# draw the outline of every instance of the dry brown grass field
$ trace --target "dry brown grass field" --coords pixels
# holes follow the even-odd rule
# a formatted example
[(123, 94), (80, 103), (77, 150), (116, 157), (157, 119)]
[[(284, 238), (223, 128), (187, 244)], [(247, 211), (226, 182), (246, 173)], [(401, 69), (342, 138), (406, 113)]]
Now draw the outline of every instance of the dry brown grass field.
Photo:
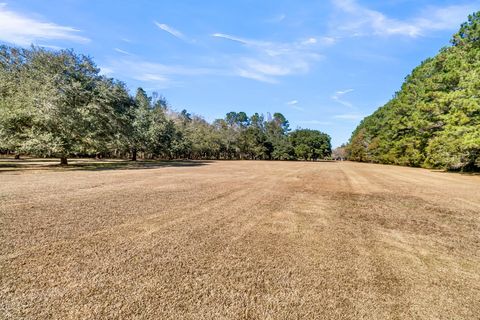
[(266, 162), (262, 161), (148, 162), (143, 163), (71, 161), (72, 166), (66, 169), (51, 165), (49, 161), (3, 161), (0, 167), (0, 319), (478, 319), (480, 315), (480, 177), (400, 167), (344, 162)]

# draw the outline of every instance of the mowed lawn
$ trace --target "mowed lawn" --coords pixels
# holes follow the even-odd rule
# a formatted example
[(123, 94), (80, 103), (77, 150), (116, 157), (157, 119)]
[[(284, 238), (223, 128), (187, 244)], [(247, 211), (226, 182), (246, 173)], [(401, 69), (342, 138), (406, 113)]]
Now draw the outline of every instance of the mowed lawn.
[(278, 162), (254, 161), (154, 162), (136, 164), (75, 162), (67, 169), (46, 165), (50, 162), (11, 162), (9, 166), (4, 162), (0, 174), (0, 319), (478, 319), (480, 314), (480, 177), (400, 167), (344, 162)]

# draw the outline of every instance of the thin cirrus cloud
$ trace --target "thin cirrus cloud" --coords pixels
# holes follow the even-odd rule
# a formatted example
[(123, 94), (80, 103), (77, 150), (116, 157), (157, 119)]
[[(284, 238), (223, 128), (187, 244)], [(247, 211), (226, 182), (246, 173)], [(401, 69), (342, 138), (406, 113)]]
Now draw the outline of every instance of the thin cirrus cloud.
[(354, 91), (354, 89), (345, 89), (347, 90), (342, 90), (336, 91), (334, 95), (331, 98), (331, 99), (340, 104), (349, 108), (353, 108), (353, 104), (343, 99), (343, 96)]
[(144, 60), (133, 57), (132, 58), (128, 58), (112, 60), (101, 68), (102, 72), (109, 75), (120, 74), (131, 79), (143, 82), (150, 86), (162, 89), (177, 85), (180, 83), (174, 79), (178, 76), (195, 76), (218, 75), (226, 75), (225, 71), (217, 69), (180, 66), (173, 66)]
[(293, 109), (300, 111), (304, 111), (304, 108), (301, 107), (297, 104), (299, 104), (298, 100), (290, 100), (292, 101), (288, 101), (286, 104)]
[(129, 52), (121, 49), (119, 48), (114, 48), (115, 51), (122, 54), (126, 55), (130, 55), (129, 56), (133, 54)]
[[(381, 12), (366, 7), (361, 5), (355, 0), (332, 0), (332, 5), (341, 13), (335, 17), (332, 27), (335, 31), (355, 36), (367, 36), (371, 35), (384, 36), (405, 36), (413, 38), (427, 35), (429, 32), (443, 30), (455, 30), (467, 15), (475, 10), (473, 3), (453, 5), (445, 7), (440, 7), (430, 6), (421, 10), (417, 16), (403, 20), (391, 18)], [(476, 7), (478, 8), (478, 1)]]
[(166, 24), (160, 23), (156, 21), (154, 21), (154, 24), (160, 29), (166, 32), (179, 39), (186, 41), (187, 39), (183, 33), (170, 26)]
[(333, 116), (334, 119), (345, 120), (354, 121), (358, 121), (364, 118), (366, 116), (361, 114), (355, 113), (348, 113), (346, 114), (341, 114)]
[[(292, 49), (294, 47), (298, 48), (302, 46), (305, 46), (317, 44), (324, 46), (332, 45), (336, 42), (336, 38), (328, 36), (318, 38), (312, 37), (307, 38), (299, 42), (285, 43), (276, 43), (265, 41), (248, 39), (240, 37), (222, 33), (214, 33), (211, 37), (221, 38), (240, 43), (241, 44), (252, 47), (261, 47), (265, 48), (267, 53), (274, 56), (280, 52), (285, 52)], [(278, 51), (272, 50), (276, 48)]]
[(80, 30), (68, 26), (64, 26), (51, 22), (41, 21), (27, 16), (9, 9), (5, 3), (0, 3), (0, 40), (6, 42), (18, 45), (24, 46), (32, 44), (38, 44), (43, 41), (62, 40), (82, 43), (86, 43), (90, 41), (90, 39), (79, 34)]
[[(172, 66), (143, 60), (138, 57), (112, 60), (101, 69), (108, 70), (109, 74), (122, 74), (132, 79), (145, 82), (152, 86), (156, 86), (160, 88), (166, 88), (179, 83), (176, 79), (183, 77), (214, 75), (215, 76), (241, 77), (268, 83), (276, 83), (280, 77), (296, 74), (303, 74), (309, 71), (313, 63), (322, 57), (316, 51), (322, 44), (309, 38), (301, 41), (286, 43), (280, 43), (246, 39), (216, 32), (213, 37), (220, 38), (235, 42), (247, 49), (247, 53), (232, 55), (220, 55), (216, 57), (216, 64), (212, 66), (208, 65), (204, 67), (186, 66)], [(166, 25), (158, 24), (159, 28), (178, 37), (185, 39), (184, 35), (170, 27), (166, 28)], [(132, 55), (123, 49), (114, 48), (114, 50), (125, 55)], [(297, 105), (290, 105), (297, 110), (304, 110)]]
[(227, 40), (237, 43), (247, 49), (247, 53), (245, 54), (232, 57), (227, 63), (233, 66), (234, 73), (238, 76), (269, 83), (277, 83), (280, 77), (308, 73), (315, 62), (321, 60), (322, 56), (319, 52), (320, 48), (329, 45), (333, 44), (331, 38), (326, 39), (322, 38), (318, 39), (312, 37), (298, 41), (290, 42), (274, 42), (250, 39), (222, 33), (214, 33), (211, 37)]
[[(219, 76), (237, 76), (267, 83), (278, 83), (278, 78), (290, 75), (307, 73), (314, 62), (320, 59), (321, 55), (316, 52), (320, 46), (331, 45), (331, 40), (318, 39), (311, 37), (300, 41), (281, 43), (248, 39), (221, 33), (216, 33), (211, 36), (235, 42), (248, 49), (246, 54), (228, 55), (219, 55), (215, 61), (219, 62), (214, 66), (200, 67), (172, 66), (135, 59), (122, 59), (114, 61), (105, 66), (106, 70), (126, 75), (133, 79), (146, 82), (164, 88), (175, 83), (174, 77), (182, 76), (214, 75)], [(156, 22), (157, 27), (182, 40), (189, 41), (181, 32), (167, 25)], [(126, 55), (131, 53), (118, 48), (113, 50)], [(304, 110), (297, 105), (290, 105), (297, 110)]]

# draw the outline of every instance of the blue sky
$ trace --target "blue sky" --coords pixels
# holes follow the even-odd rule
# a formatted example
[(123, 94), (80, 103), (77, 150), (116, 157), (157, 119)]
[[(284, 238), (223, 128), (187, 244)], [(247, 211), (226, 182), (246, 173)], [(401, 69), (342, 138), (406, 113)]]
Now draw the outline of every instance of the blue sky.
[(480, 9), (480, 1), (383, 0), (281, 1), (208, 1), (105, 1), (69, 0), (58, 1), (19, 0), (0, 3), (0, 42), (28, 47), (31, 43), (53, 48), (73, 48), (78, 52), (92, 56), (104, 74), (125, 81), (132, 90), (140, 85), (150, 92), (155, 91), (165, 96), (174, 109), (180, 110), (184, 108), (211, 121), (230, 111), (261, 112), (283, 112), (293, 127), (319, 129), (331, 135), (334, 147), (346, 141), (361, 119), (389, 100), (400, 87), (406, 75), (423, 60), (436, 54), (441, 47), (448, 45), (450, 37), (469, 14)]

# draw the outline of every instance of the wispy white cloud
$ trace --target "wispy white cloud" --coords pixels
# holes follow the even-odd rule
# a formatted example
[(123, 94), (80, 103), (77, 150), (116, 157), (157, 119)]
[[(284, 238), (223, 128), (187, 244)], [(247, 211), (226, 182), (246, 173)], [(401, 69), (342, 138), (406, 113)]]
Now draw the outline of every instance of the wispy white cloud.
[(144, 72), (138, 74), (134, 76), (134, 79), (146, 82), (153, 82), (162, 84), (161, 87), (163, 87), (167, 85), (170, 81), (170, 79), (165, 76), (158, 74), (146, 72)]
[(335, 93), (335, 94), (330, 98), (336, 102), (341, 104), (349, 108), (353, 108), (353, 107), (352, 103), (349, 102), (344, 100), (342, 97), (347, 94), (354, 91), (354, 89), (348, 89), (344, 90), (340, 90), (336, 92)]
[(282, 43), (249, 39), (222, 33), (213, 33), (212, 37), (224, 39), (238, 43), (248, 50), (248, 54), (234, 56), (230, 61), (237, 75), (243, 77), (265, 82), (276, 83), (280, 77), (298, 74), (304, 74), (309, 72), (313, 63), (321, 59), (322, 55), (317, 52), (326, 45), (315, 38), (309, 38), (299, 41)]
[(353, 121), (357, 121), (363, 119), (365, 116), (361, 114), (355, 113), (348, 113), (346, 114), (341, 114), (333, 116), (334, 119), (347, 120)]
[(337, 38), (329, 36), (324, 36), (326, 37), (322, 37), (321, 40), (322, 43), (329, 46), (335, 44), (337, 42)]
[(476, 7), (472, 4), (454, 5), (443, 7), (430, 6), (422, 10), (414, 17), (403, 20), (391, 18), (381, 12), (366, 7), (361, 5), (355, 0), (332, 0), (332, 3), (341, 13), (340, 17), (336, 16), (334, 20), (333, 26), (336, 30), (350, 35), (357, 36), (377, 35), (382, 36), (391, 36), (398, 35), (410, 37), (416, 37), (423, 36), (432, 31), (456, 29), (466, 18), (468, 14), (474, 11)]
[(275, 62), (264, 62), (264, 60), (258, 60), (255, 58), (243, 58), (236, 62), (241, 65), (235, 69), (237, 71), (237, 75), (244, 77), (270, 83), (277, 83), (279, 78), (291, 75), (308, 73), (310, 69), (310, 63), (294, 57), (289, 57), (282, 60), (277, 58)]
[(187, 40), (183, 33), (170, 26), (169, 25), (160, 23), (156, 21), (154, 21), (154, 24), (160, 29), (170, 34), (179, 39), (183, 40)]
[(108, 67), (106, 67), (100, 66), (100, 73), (104, 75), (109, 76), (113, 74), (114, 73), (113, 69), (112, 69)]
[(335, 93), (336, 96), (342, 96), (346, 94), (354, 91), (354, 89), (347, 89), (343, 90), (340, 90)]
[(312, 37), (307, 39), (303, 41), (302, 40), (302, 44), (307, 45), (311, 44), (315, 44), (319, 41), (315, 38)]
[(101, 68), (103, 72), (107, 71), (109, 75), (112, 74), (119, 74), (125, 77), (143, 82), (147, 85), (160, 89), (169, 87), (179, 83), (174, 79), (178, 76), (193, 76), (216, 75), (229, 75), (224, 71), (219, 69), (205, 68), (200, 68), (183, 66), (167, 65), (159, 63), (147, 61), (137, 58), (130, 57), (132, 58), (116, 59), (111, 61)]
[(267, 83), (273, 83), (271, 84), (277, 83), (277, 80), (273, 78), (254, 71), (250, 71), (242, 68), (236, 68), (235, 70), (234, 68), (235, 75), (245, 78)]
[[(118, 47), (113, 50), (126, 55), (132, 55), (130, 58), (112, 60), (110, 64), (104, 65), (114, 73), (124, 75), (132, 79), (148, 82), (153, 86), (157, 85), (161, 88), (167, 87), (183, 76), (213, 75), (218, 76), (236, 76), (268, 83), (277, 83), (281, 77), (308, 73), (314, 63), (322, 58), (318, 51), (332, 41), (312, 37), (292, 42), (275, 42), (256, 40), (220, 33), (213, 33), (211, 37), (232, 41), (243, 48), (236, 54), (219, 54), (206, 59), (198, 59), (205, 67), (195, 66), (195, 61), (190, 61), (193, 65), (192, 67), (184, 66), (172, 66), (143, 60)], [(156, 22), (157, 27), (177, 37), (188, 40), (182, 33), (166, 25)], [(291, 105), (292, 109), (303, 110), (299, 105)]]
[(267, 42), (263, 42), (251, 40), (243, 39), (243, 38), (230, 35), (221, 33), (215, 33), (211, 36), (214, 37), (221, 38), (233, 41), (238, 42), (245, 45), (256, 45), (258, 46), (267, 44)]
[(421, 15), (415, 18), (415, 22), (419, 28), (423, 29), (426, 31), (433, 30), (431, 31), (442, 30), (455, 30), (459, 28), (460, 24), (466, 21), (469, 14), (479, 10), (480, 4), (477, 0), (475, 6), (473, 3), (464, 5), (453, 5), (445, 7), (437, 7), (431, 6), (422, 10)]
[(301, 107), (297, 104), (299, 104), (298, 100), (290, 100), (292, 101), (288, 101), (286, 104), (293, 109), (300, 111), (304, 111), (304, 108)]
[(129, 52), (118, 48), (114, 48), (115, 51), (126, 55), (133, 55)]
[(270, 63), (255, 59), (246, 58), (242, 60), (245, 62), (245, 66), (249, 69), (265, 75), (274, 77), (281, 76), (285, 76), (293, 73), (300, 72), (302, 73), (308, 71), (309, 66), (306, 62), (300, 61), (294, 61), (294, 64), (289, 65), (280, 63)]
[(0, 3), (0, 40), (14, 44), (24, 46), (32, 44), (40, 44), (39, 42), (50, 40), (63, 40), (84, 43), (88, 42), (91, 40), (78, 34), (81, 31), (72, 27), (59, 25), (52, 22), (41, 21), (30, 17), (24, 14), (10, 10), (5, 3)]
[(325, 37), (321, 37), (315, 38), (317, 37), (311, 37), (306, 39), (301, 42), (304, 45), (312, 45), (319, 44), (323, 46), (330, 46), (336, 43), (337, 42), (337, 38), (329, 36), (323, 36)]

